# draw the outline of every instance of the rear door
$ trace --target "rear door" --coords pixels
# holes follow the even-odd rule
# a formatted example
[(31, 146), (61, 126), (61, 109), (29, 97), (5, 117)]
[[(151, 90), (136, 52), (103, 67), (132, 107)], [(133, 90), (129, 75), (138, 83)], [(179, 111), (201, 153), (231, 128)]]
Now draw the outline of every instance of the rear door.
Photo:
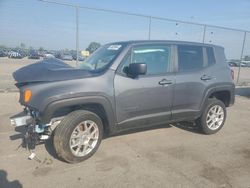
[(211, 86), (214, 81), (213, 73), (211, 71), (211, 67), (215, 65), (215, 60), (213, 51), (213, 47), (207, 47), (192, 45), (176, 45), (175, 49), (176, 53), (176, 82), (175, 86), (173, 106), (172, 111), (173, 119), (187, 119), (195, 117), (199, 115), (200, 107), (205, 93), (207, 89)]
[[(114, 80), (117, 120), (119, 125), (123, 127), (136, 127), (156, 124), (168, 121), (171, 117), (171, 109), (173, 98), (173, 88), (175, 80), (173, 70), (173, 64), (171, 52), (172, 50), (170, 45), (162, 44), (147, 44), (143, 45), (137, 45), (133, 47), (129, 53), (128, 53), (119, 67)], [(128, 77), (125, 70), (129, 63), (143, 63), (147, 64), (147, 74), (139, 76), (138, 78), (134, 78)]]

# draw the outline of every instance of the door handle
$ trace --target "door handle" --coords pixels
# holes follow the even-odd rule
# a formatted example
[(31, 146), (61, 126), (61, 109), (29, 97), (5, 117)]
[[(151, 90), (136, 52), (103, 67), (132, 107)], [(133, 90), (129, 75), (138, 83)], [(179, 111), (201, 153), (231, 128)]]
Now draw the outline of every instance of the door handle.
[(172, 81), (171, 80), (163, 79), (157, 83), (160, 85), (164, 85), (162, 86), (172, 84)]
[(210, 80), (214, 79), (214, 77), (207, 75), (203, 75), (200, 79), (204, 81)]

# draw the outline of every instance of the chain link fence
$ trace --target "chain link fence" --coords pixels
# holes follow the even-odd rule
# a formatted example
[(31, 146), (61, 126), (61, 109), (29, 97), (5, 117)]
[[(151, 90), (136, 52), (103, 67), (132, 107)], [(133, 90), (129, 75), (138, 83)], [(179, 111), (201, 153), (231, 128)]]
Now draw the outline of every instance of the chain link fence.
[[(8, 27), (0, 27), (0, 33), (8, 33), (8, 30), (16, 30), (19, 36), (12, 36), (11, 39), (14, 42), (24, 42), (37, 48), (42, 47), (50, 47), (49, 51), (72, 50), (79, 52), (85, 49), (89, 43), (94, 41), (103, 44), (114, 41), (147, 39), (152, 40), (156, 39), (163, 40), (177, 40), (216, 44), (224, 47), (227, 59), (235, 73), (235, 81), (237, 85), (250, 85), (250, 31), (246, 31), (238, 29), (234, 29), (179, 20), (170, 19), (119, 11), (79, 6), (53, 1), (39, 0), (34, 7), (27, 7), (23, 2), (19, 1), (15, 2), (19, 8), (32, 13), (30, 17), (19, 15), (13, 10), (12, 14), (16, 14), (17, 20), (0, 20), (1, 25), (8, 25)], [(16, 60), (10, 60), (17, 63), (10, 64), (6, 58), (0, 58), (0, 66), (1, 70), (0, 78), (1, 80), (0, 89), (10, 89), (14, 83), (11, 77), (11, 73), (18, 68), (33, 61), (28, 59)], [(79, 61), (78, 53), (76, 53), (76, 60), (69, 63), (75, 65)], [(0, 36), (2, 42), (6, 41), (8, 37), (4, 36)], [(37, 26), (30, 29), (30, 26), (35, 24)]]

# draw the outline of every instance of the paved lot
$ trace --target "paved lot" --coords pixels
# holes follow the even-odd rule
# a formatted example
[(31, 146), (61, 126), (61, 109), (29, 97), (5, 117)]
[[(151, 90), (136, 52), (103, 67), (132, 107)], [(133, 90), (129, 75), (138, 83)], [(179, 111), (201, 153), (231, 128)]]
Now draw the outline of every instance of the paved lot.
[[(28, 152), (23, 148), (17, 149), (22, 140), (11, 140), (15, 134), (18, 138), (19, 131), (10, 126), (8, 117), (22, 110), (21, 106), (17, 103), (18, 97), (18, 93), (0, 93), (0, 102), (1, 106), (0, 113), (0, 187), (23, 187), (27, 188), (38, 187), (108, 187), (191, 187), (235, 187), (250, 188), (250, 98), (237, 96), (235, 105), (228, 109), (228, 118), (224, 128), (218, 133), (210, 136), (199, 134), (194, 127), (185, 123), (178, 125), (165, 125), (149, 130), (139, 131), (132, 133), (106, 138), (102, 143), (96, 154), (88, 160), (79, 164), (69, 164), (62, 162), (56, 158), (49, 142), (45, 145), (37, 146), (36, 153), (41, 162), (27, 160)], [(248, 93), (250, 88), (245, 88), (242, 93)]]
[[(39, 145), (35, 151), (40, 161), (30, 160), (27, 159), (29, 153), (23, 148), (17, 149), (21, 142), (20, 138), (20, 130), (15, 130), (10, 126), (8, 118), (16, 113), (20, 112), (22, 108), (18, 103), (18, 93), (14, 92), (2, 92), (4, 91), (15, 91), (14, 82), (10, 74), (16, 69), (36, 61), (27, 59), (17, 60), (5, 58), (0, 58), (0, 106), (0, 188), (9, 187), (54, 187), (148, 187), (243, 187), (250, 188), (250, 125), (250, 87), (238, 89), (237, 93), (243, 96), (237, 96), (236, 103), (233, 107), (228, 109), (228, 119), (224, 127), (218, 134), (209, 136), (199, 134), (193, 126), (187, 123), (172, 125), (163, 125), (150, 130), (146, 130), (136, 131), (132, 133), (106, 138), (102, 143), (96, 154), (90, 159), (82, 163), (73, 165), (62, 162), (57, 159), (49, 141), (44, 145)], [(241, 77), (243, 81), (250, 79), (250, 68), (244, 68), (241, 72)], [(69, 62), (72, 66), (76, 62)]]
[[(11, 91), (16, 90), (15, 83), (15, 82), (12, 77), (12, 73), (16, 70), (22, 67), (36, 62), (40, 60), (28, 59), (29, 58), (18, 59), (11, 59), (7, 57), (0, 57), (0, 91)], [(71, 66), (75, 66), (77, 62), (73, 61), (64, 61), (67, 63), (71, 65)], [(43, 58), (39, 59), (42, 60), (42, 59)]]

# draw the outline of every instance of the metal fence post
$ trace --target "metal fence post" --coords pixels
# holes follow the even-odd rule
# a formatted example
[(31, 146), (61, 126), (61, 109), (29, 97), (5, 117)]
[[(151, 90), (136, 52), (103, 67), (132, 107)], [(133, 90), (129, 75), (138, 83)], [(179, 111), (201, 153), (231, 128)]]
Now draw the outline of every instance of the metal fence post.
[(152, 39), (151, 38), (151, 21), (152, 17), (150, 15), (149, 17), (149, 21), (148, 34), (148, 40)]
[(203, 34), (203, 45), (205, 42), (206, 31), (206, 27), (208, 26), (204, 25)]
[(242, 48), (241, 53), (240, 62), (238, 70), (237, 80), (236, 85), (238, 85), (239, 81), (240, 72), (241, 68), (241, 62), (243, 58), (244, 51), (246, 38), (246, 33), (247, 33), (245, 30), (244, 34)]
[(76, 66), (78, 66), (78, 59), (79, 45), (79, 32), (78, 31), (79, 27), (77, 26), (79, 26), (78, 11), (78, 6), (74, 7), (76, 8)]

